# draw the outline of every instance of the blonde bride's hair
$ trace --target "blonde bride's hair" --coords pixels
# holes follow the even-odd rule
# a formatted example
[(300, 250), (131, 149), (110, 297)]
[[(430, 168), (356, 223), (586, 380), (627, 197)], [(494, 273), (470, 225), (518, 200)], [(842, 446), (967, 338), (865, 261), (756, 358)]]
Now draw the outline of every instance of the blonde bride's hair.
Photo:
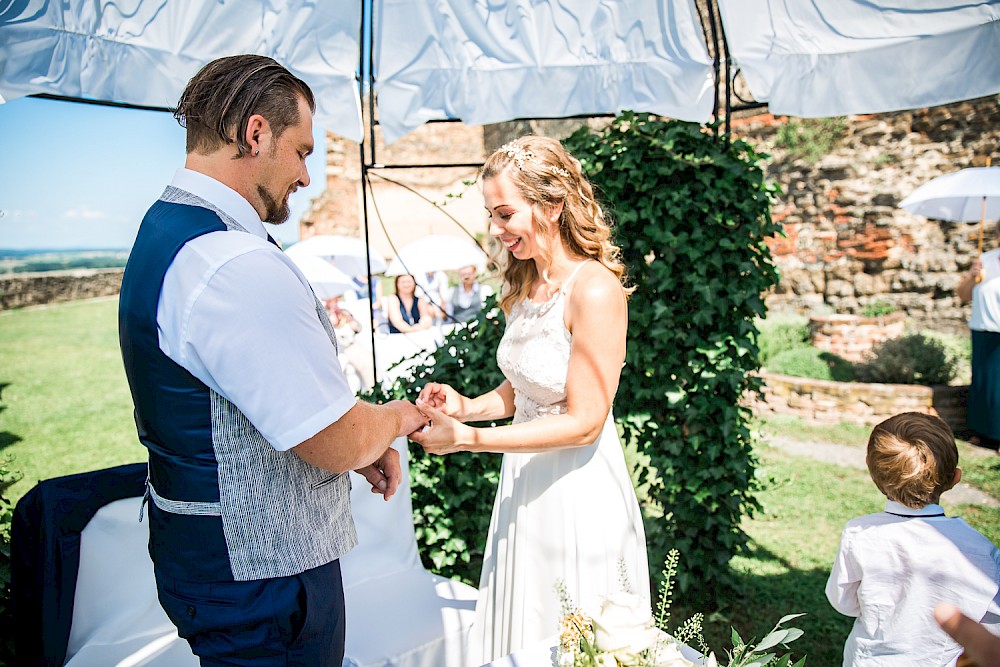
[[(560, 240), (570, 254), (594, 259), (609, 269), (624, 286), (628, 296), (635, 288), (625, 287), (627, 281), (625, 267), (620, 258), (620, 248), (612, 243), (610, 221), (595, 198), (591, 184), (582, 173), (580, 163), (555, 139), (529, 135), (503, 145), (486, 159), (479, 177), (484, 181), (505, 174), (532, 208), (532, 217), (539, 240), (540, 253), (547, 259), (551, 258), (551, 249), (546, 247), (544, 240), (548, 230), (541, 212), (562, 204), (562, 211), (557, 222)], [(493, 239), (491, 261), (498, 266), (504, 281), (500, 301), (501, 308), (508, 314), (514, 303), (528, 296), (532, 283), (539, 277), (533, 260), (520, 260), (505, 251), (502, 244)], [(541, 278), (551, 284), (547, 274)]]

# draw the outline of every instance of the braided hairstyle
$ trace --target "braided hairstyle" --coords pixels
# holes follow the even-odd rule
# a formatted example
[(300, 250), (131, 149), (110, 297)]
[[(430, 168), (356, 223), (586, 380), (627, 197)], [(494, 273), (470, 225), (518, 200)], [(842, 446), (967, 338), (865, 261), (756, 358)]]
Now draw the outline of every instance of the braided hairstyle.
[[(562, 204), (562, 211), (557, 222), (560, 241), (570, 254), (594, 259), (609, 269), (623, 285), (627, 296), (635, 287), (628, 287), (625, 267), (620, 258), (620, 248), (613, 243), (611, 222), (595, 198), (592, 186), (581, 170), (580, 163), (555, 139), (529, 135), (502, 146), (487, 158), (479, 175), (483, 181), (505, 174), (533, 209), (533, 219), (543, 257), (551, 258), (551, 250), (545, 247), (548, 230), (542, 215), (534, 214)], [(493, 239), (491, 260), (500, 270), (504, 282), (499, 305), (508, 314), (514, 303), (527, 297), (533, 283), (539, 277), (533, 260), (520, 260), (505, 251), (502, 244)], [(542, 279), (551, 284), (548, 275), (541, 275)]]

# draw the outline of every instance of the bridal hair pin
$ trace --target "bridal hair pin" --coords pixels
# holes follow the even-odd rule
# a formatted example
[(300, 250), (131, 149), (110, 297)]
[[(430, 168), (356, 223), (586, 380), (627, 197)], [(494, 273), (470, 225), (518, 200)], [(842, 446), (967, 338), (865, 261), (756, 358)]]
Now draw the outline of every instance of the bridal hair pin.
[(510, 157), (518, 168), (522, 169), (525, 161), (533, 162), (554, 174), (564, 177), (569, 177), (569, 171), (555, 165), (546, 165), (533, 154), (514, 142), (504, 144), (497, 150)]

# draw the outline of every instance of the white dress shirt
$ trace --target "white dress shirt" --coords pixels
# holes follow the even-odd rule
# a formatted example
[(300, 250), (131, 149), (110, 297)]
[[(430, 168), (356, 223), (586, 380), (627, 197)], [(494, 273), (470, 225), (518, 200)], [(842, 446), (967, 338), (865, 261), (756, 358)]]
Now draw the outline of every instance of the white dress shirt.
[(998, 594), (1000, 587), (1000, 550), (960, 518), (947, 518), (940, 506), (933, 504), (914, 510), (893, 501), (887, 501), (885, 511), (853, 519), (846, 526), (826, 589), (827, 598), (835, 609), (844, 615), (858, 617), (845, 645), (843, 665), (888, 666), (954, 666), (962, 648), (940, 629), (933, 618), (933, 607), (942, 602), (952, 603), (973, 619), (985, 621), (997, 632)]
[(315, 299), (308, 282), (294, 264), (270, 241), (257, 212), (241, 195), (216, 180), (195, 171), (179, 169), (171, 185), (206, 200), (236, 220), (248, 233), (233, 231), (212, 232), (193, 239), (179, 251), (165, 275), (158, 306), (157, 319), (160, 349), (171, 359), (237, 406), (279, 452), (294, 447), (342, 417), (356, 402), (329, 337), (317, 315)]

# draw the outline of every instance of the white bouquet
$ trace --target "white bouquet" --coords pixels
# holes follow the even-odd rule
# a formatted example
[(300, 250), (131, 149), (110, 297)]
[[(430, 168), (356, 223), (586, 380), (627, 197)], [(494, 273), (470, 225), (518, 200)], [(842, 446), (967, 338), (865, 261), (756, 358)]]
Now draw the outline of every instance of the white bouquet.
[[(669, 617), (670, 599), (679, 554), (673, 549), (665, 562), (656, 622), (651, 610), (642, 597), (632, 592), (628, 581), (623, 574), (621, 591), (603, 598), (597, 608), (587, 612), (575, 607), (561, 581), (557, 586), (563, 605), (557, 660), (558, 667), (717, 667), (719, 663), (714, 653), (709, 651), (701, 633), (702, 618), (699, 613), (681, 625), (674, 638), (663, 629)], [(767, 636), (755, 645), (746, 644), (733, 629), (732, 635), (734, 644), (725, 667), (788, 667), (792, 661), (789, 655), (778, 656), (770, 650), (787, 644), (802, 636), (802, 631), (796, 628), (781, 628), (782, 624), (802, 614), (794, 614), (782, 618)], [(685, 641), (694, 641), (708, 657), (693, 655), (689, 658), (683, 652)], [(792, 667), (802, 667), (806, 662), (804, 657)]]

